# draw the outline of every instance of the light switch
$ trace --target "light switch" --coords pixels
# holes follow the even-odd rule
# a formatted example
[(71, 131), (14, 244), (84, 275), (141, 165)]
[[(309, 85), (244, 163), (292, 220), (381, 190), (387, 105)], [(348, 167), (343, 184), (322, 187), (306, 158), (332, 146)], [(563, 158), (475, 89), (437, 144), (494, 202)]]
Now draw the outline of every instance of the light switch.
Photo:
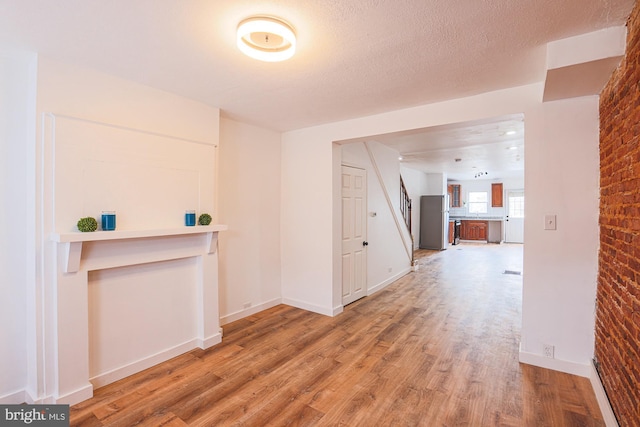
[(546, 214), (544, 217), (544, 229), (547, 230), (556, 230), (556, 215), (554, 214)]

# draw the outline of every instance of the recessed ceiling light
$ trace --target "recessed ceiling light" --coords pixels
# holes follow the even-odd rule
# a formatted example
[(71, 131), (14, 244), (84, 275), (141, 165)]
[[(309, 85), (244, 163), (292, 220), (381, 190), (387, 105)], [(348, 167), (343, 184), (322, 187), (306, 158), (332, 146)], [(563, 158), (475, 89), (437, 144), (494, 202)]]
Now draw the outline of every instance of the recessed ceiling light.
[(400, 156), (399, 155), (398, 160), (402, 161), (404, 159), (402, 158), (404, 157)]
[(516, 150), (519, 148), (516, 146), (511, 146), (507, 148), (510, 150)]
[(506, 135), (510, 135), (508, 136), (515, 135), (517, 132), (515, 130), (510, 130), (506, 132)]
[(287, 60), (294, 55), (296, 48), (296, 37), (293, 28), (285, 22), (274, 17), (258, 16), (243, 20), (237, 27), (237, 46), (244, 54), (255, 59), (268, 62), (275, 62)]

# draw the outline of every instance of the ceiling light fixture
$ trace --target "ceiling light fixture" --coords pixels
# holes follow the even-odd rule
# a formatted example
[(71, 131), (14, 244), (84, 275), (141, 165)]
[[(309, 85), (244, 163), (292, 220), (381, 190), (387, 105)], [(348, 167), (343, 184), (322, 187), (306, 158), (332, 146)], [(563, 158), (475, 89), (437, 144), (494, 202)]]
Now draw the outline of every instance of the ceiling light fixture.
[(475, 178), (478, 178), (483, 176), (487, 176), (488, 174), (488, 172), (479, 172), (475, 174)]
[(506, 135), (511, 136), (511, 135), (515, 135), (517, 132), (514, 130), (510, 130), (506, 132)]
[(296, 37), (293, 28), (285, 22), (277, 18), (262, 16), (256, 16), (244, 20), (237, 26), (237, 46), (243, 53), (252, 58), (263, 61), (270, 62), (275, 62), (287, 60), (294, 55), (296, 48)]

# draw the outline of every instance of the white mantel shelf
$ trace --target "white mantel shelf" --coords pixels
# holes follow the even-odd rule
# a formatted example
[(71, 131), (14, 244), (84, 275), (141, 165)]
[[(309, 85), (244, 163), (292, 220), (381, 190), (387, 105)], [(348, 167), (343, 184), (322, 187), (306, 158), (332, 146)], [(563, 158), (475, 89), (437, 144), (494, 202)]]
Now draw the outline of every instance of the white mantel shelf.
[(122, 239), (155, 237), (194, 234), (215, 232), (227, 230), (228, 225), (212, 224), (214, 225), (189, 227), (185, 226), (165, 229), (141, 230), (122, 230), (106, 231), (84, 232), (52, 233), (51, 240), (60, 243), (111, 240)]
[(218, 232), (227, 230), (228, 226), (219, 224), (204, 226), (197, 226), (189, 227), (185, 226), (173, 228), (148, 230), (125, 230), (82, 232), (54, 233), (50, 234), (50, 240), (65, 245), (64, 252), (65, 256), (63, 269), (65, 273), (70, 273), (77, 272), (80, 267), (80, 261), (82, 257), (82, 242), (112, 241), (116, 240), (153, 238), (201, 234), (207, 235), (207, 243), (208, 253), (213, 254), (217, 251)]

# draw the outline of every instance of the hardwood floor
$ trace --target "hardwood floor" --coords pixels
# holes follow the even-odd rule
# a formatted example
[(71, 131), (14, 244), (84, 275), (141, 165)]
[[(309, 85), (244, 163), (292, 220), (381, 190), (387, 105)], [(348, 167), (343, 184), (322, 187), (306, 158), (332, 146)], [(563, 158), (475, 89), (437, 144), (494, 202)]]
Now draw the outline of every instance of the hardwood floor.
[(349, 305), (339, 317), (331, 318), (282, 305), (224, 326), (224, 342), (206, 351), (194, 350), (155, 367), (96, 390), (94, 398), (71, 407), (71, 426), (228, 426), (554, 426), (604, 426), (589, 380), (518, 363), (518, 353), (521, 309), (521, 275), (504, 274), (505, 270), (522, 272), (522, 247), (518, 245), (486, 245), (462, 244), (441, 252), (418, 251), (419, 269), (377, 293)]

